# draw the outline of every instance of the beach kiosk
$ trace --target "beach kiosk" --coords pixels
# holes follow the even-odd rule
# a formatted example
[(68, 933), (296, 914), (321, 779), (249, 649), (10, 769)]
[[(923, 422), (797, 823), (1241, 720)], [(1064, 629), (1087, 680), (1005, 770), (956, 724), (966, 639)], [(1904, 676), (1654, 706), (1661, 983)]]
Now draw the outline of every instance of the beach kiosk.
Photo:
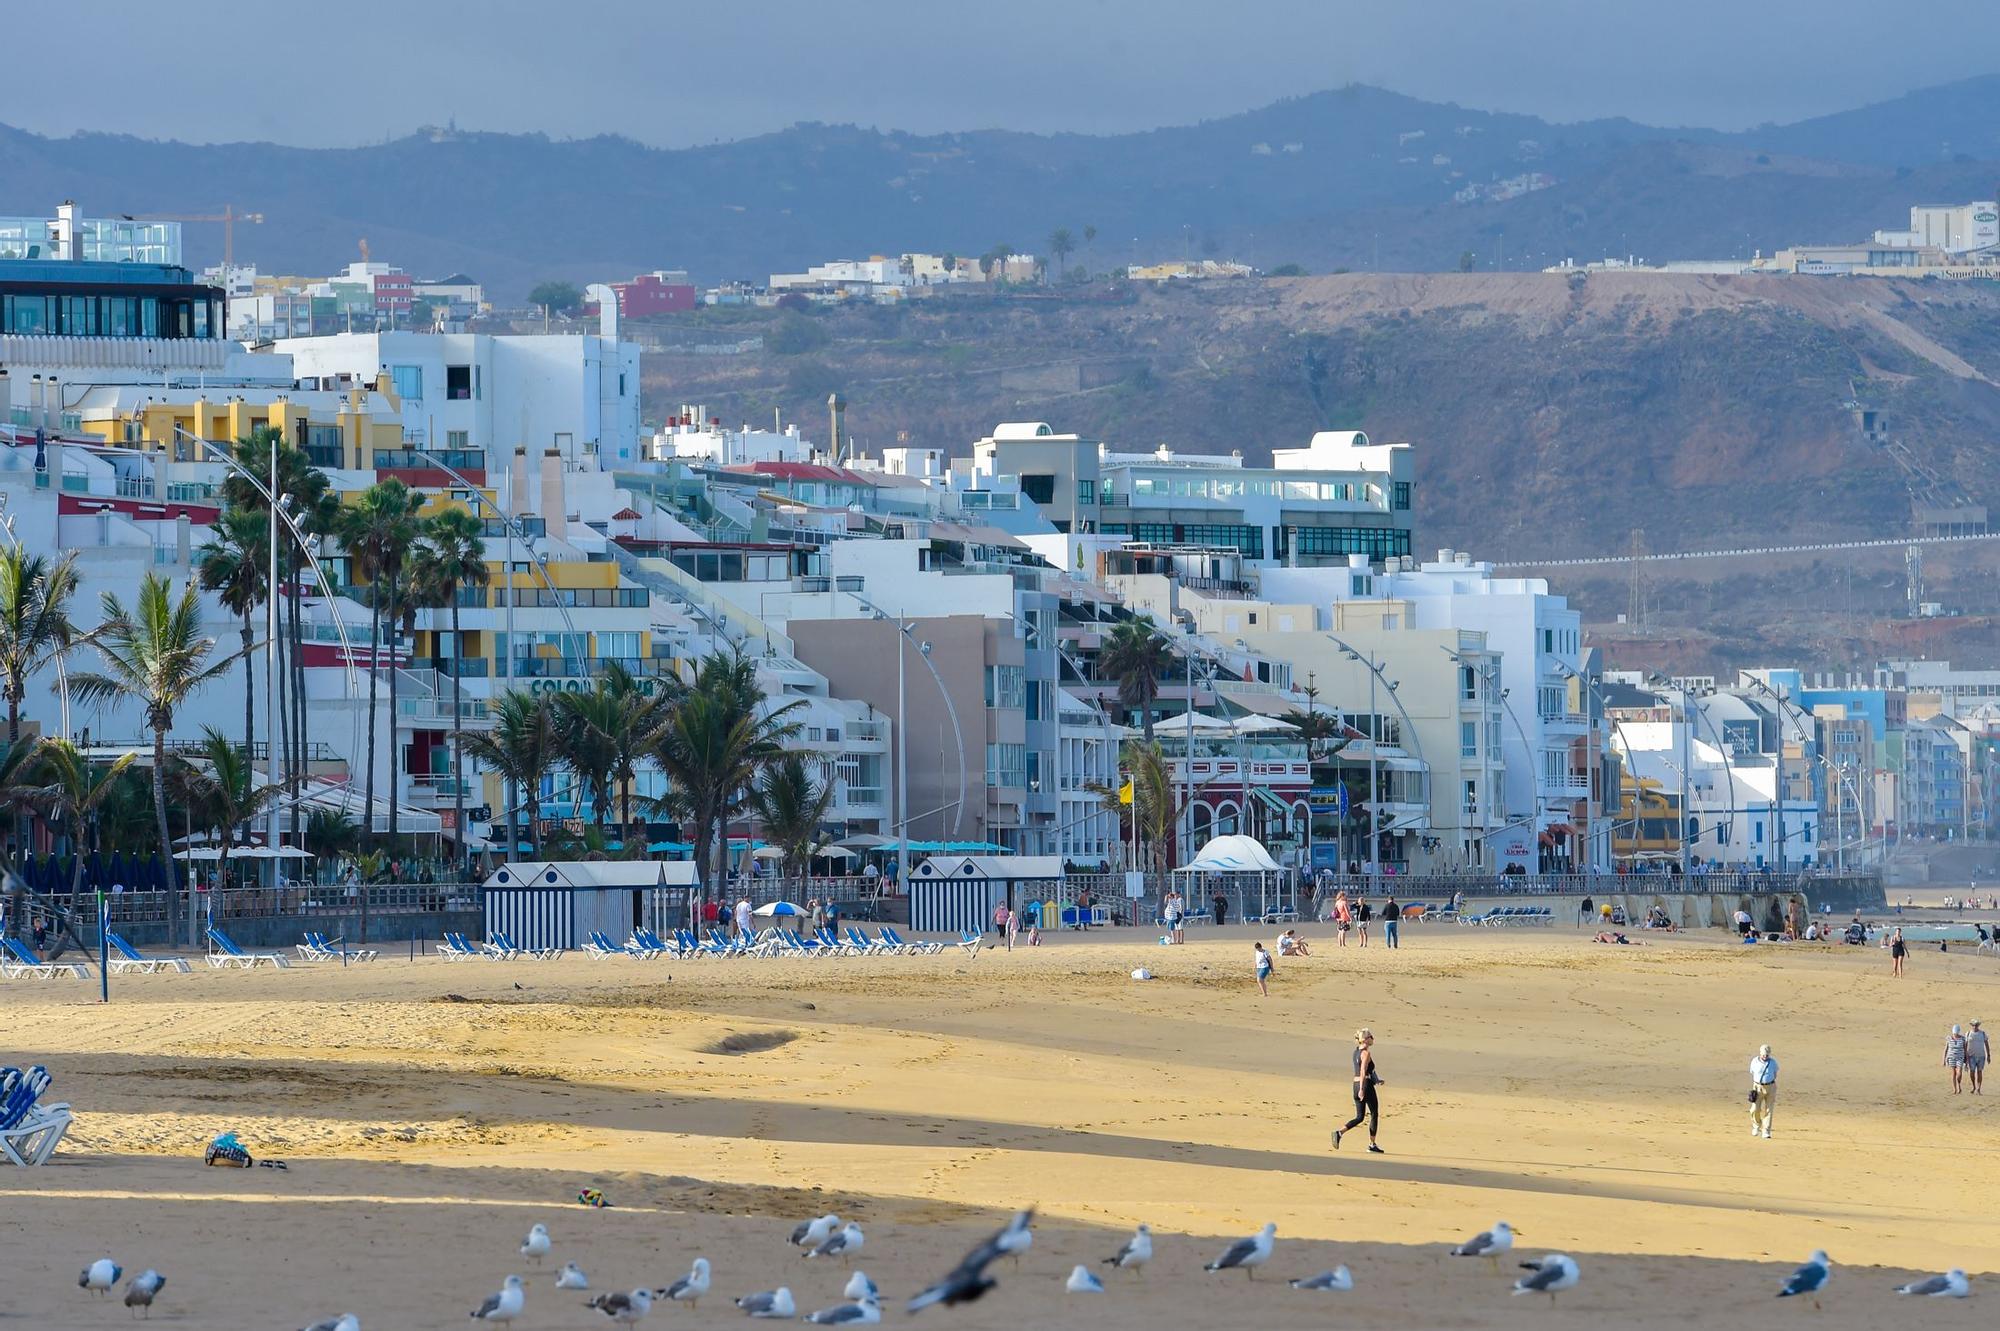
[[(1065, 874), (1060, 856), (973, 855), (932, 855), (913, 869), (908, 887), (911, 929), (922, 932), (955, 933), (968, 930), (985, 931), (990, 925), (995, 908), (1004, 901), (1017, 912), (1030, 903), (1039, 905), (1060, 895)], [(1052, 927), (1053, 921), (1044, 921), (1044, 927)]]
[(669, 930), (685, 919), (687, 900), (700, 886), (698, 866), (689, 861), (547, 861), (505, 864), (496, 869), (484, 882), (484, 928), (489, 939), (496, 930), (507, 934), (516, 945), (525, 949), (579, 948), (596, 930), (621, 943), (635, 926)]
[(1174, 883), (1191, 910), (1202, 913), (1218, 891), (1233, 902), (1235, 919), (1274, 922), (1297, 919), (1297, 885), (1295, 872), (1276, 863), (1262, 843), (1246, 835), (1226, 835), (1210, 839), (1190, 862), (1174, 871)]

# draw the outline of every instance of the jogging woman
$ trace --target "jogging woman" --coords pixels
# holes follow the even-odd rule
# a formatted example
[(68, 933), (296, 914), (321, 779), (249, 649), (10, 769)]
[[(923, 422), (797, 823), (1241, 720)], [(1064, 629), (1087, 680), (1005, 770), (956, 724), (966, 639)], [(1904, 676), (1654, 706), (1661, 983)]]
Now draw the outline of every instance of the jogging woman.
[(1904, 961), (1907, 949), (1901, 927), (1897, 926), (1891, 935), (1890, 948), (1892, 960), (1892, 976), (1899, 977), (1903, 974)]
[(1355, 1032), (1356, 1047), (1353, 1053), (1353, 1078), (1352, 1091), (1355, 1107), (1355, 1116), (1341, 1128), (1334, 1130), (1331, 1142), (1336, 1150), (1340, 1148), (1343, 1136), (1366, 1120), (1370, 1142), (1368, 1149), (1371, 1153), (1385, 1153), (1376, 1141), (1380, 1113), (1377, 1087), (1382, 1084), (1372, 1051), (1374, 1037), (1367, 1027)]

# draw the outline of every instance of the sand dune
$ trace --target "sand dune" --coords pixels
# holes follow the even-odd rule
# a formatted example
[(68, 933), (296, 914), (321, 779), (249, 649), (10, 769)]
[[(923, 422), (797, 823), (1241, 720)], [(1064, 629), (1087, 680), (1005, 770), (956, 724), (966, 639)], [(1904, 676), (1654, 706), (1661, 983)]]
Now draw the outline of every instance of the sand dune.
[[(1522, 1230), (1525, 1255), (1566, 1250), (1584, 1263), (1585, 1283), (1552, 1311), (1577, 1325), (1731, 1321), (1815, 1246), (1842, 1263), (1824, 1325), (1874, 1325), (1895, 1314), (1890, 1288), (1911, 1271), (1999, 1266), (2000, 1214), (1990, 1204), (1990, 1102), (1948, 1095), (1937, 1052), (1949, 1021), (2000, 1014), (2000, 962), (1920, 951), (1899, 983), (1877, 949), (1739, 948), (1708, 938), (1619, 950), (1556, 934), (1408, 930), (1401, 951), (1332, 949), (1280, 966), (1270, 1000), (1258, 1000), (1238, 929), (1169, 951), (1127, 932), (1028, 952), (811, 962), (375, 963), (365, 968), (118, 978), (109, 1009), (84, 985), (5, 984), (9, 1062), (47, 1062), (81, 1120), (49, 1169), (0, 1173), (0, 1239), (9, 1258), (0, 1316), (43, 1328), (96, 1327), (121, 1317), (75, 1290), (73, 1270), (101, 1251), (170, 1277), (155, 1318), (213, 1329), (289, 1327), (352, 1307), (370, 1328), (453, 1327), (519, 1261), (514, 1245), (540, 1219), (603, 1288), (666, 1284), (699, 1252), (714, 1262), (719, 1296), (789, 1281), (806, 1308), (834, 1301), (844, 1274), (814, 1270), (781, 1242), (793, 1219), (829, 1208), (860, 1217), (871, 1237), (862, 1263), (891, 1294), (912, 1293), (1015, 1205), (1037, 1204), (1047, 1219), (1033, 1256), (978, 1308), (931, 1315), (960, 1326), (1516, 1325), (1548, 1314), (1479, 1263), (1442, 1259), (1442, 1248), (1502, 1217)], [(1384, 1157), (1328, 1149), (1328, 1127), (1345, 1105), (1348, 1033), (1373, 1027), (1385, 1077)], [(1086, 1306), (1060, 1289), (1071, 1264), (1107, 1254), (1138, 1219), (1161, 1232), (1155, 1268)], [(1742, 1090), (1748, 1055), (1768, 1039), (1785, 1066), (1775, 1141), (1750, 1140)], [(1200, 1262), (1268, 1219), (1280, 1227), (1271, 1279), (1202, 1274)], [(223, 1129), (292, 1166), (287, 1172), (204, 1170), (199, 1148)], [(587, 1326), (592, 1320), (550, 1271), (530, 1287), (527, 1326)], [(1296, 1295), (1280, 1282), (1344, 1261), (1356, 1272), (1352, 1295)], [(720, 1298), (655, 1316), (699, 1325), (737, 1318)], [(1970, 1325), (1977, 1301), (1925, 1309), (1938, 1325)], [(604, 1188), (611, 1210), (576, 1206), (581, 1186)]]

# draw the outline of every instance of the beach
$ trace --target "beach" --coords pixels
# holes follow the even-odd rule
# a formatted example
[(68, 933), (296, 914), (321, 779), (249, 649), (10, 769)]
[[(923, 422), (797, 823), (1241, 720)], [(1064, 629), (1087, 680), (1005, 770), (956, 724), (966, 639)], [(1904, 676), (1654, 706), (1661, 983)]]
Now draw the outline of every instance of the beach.
[[(2000, 1247), (1990, 1156), (2000, 1099), (1950, 1097), (1938, 1054), (1950, 1022), (2000, 1016), (2000, 959), (1917, 948), (1900, 982), (1877, 947), (1734, 945), (1719, 932), (1599, 946), (1577, 931), (1406, 926), (1401, 949), (1339, 947), (1316, 924), (1311, 958), (1278, 960), (1268, 1000), (1256, 995), (1248, 929), (1195, 930), (1184, 948), (1158, 947), (1150, 930), (1096, 932), (1010, 952), (816, 960), (409, 962), (113, 978), (113, 1004), (99, 1006), (95, 983), (0, 982), (8, 1032), (0, 1062), (47, 1064), (79, 1119), (49, 1167), (0, 1173), (7, 1270), (0, 1321), (45, 1328), (101, 1327), (127, 1318), (75, 1288), (75, 1270), (98, 1254), (169, 1277), (153, 1320), (222, 1331), (294, 1326), (352, 1309), (367, 1328), (454, 1328), (510, 1270), (529, 1276), (527, 1327), (601, 1325), (576, 1294), (553, 1289), (554, 1265), (574, 1257), (601, 1290), (664, 1286), (706, 1255), (716, 1286), (698, 1309), (657, 1309), (649, 1325), (736, 1322), (731, 1296), (789, 1283), (803, 1311), (836, 1303), (846, 1272), (803, 1260), (783, 1240), (796, 1220), (828, 1210), (860, 1219), (869, 1237), (860, 1261), (890, 1299), (885, 1318), (1018, 1206), (1040, 1208), (1036, 1247), (982, 1304), (923, 1316), (963, 1327), (1660, 1325), (1734, 1323), (1747, 1307), (1810, 1316), (1770, 1295), (1815, 1247), (1837, 1263), (1820, 1327), (1874, 1326), (1900, 1313), (1893, 1285), (1955, 1265), (1973, 1273), (1973, 1301), (1926, 1300), (1926, 1322), (1971, 1326)], [(1442, 1256), (1450, 1245), (1504, 1218), (1522, 1233), (1517, 1258), (1566, 1251), (1583, 1265), (1582, 1286), (1555, 1301), (1508, 1295), (1513, 1268)], [(1334, 1153), (1327, 1132), (1346, 1118), (1351, 1031), (1365, 1024), (1377, 1035), (1387, 1155), (1367, 1155), (1362, 1132)], [(1143, 1277), (1108, 1271), (1104, 1297), (1064, 1294), (1069, 1267), (1111, 1254), (1139, 1220), (1155, 1227), (1158, 1255)], [(1747, 1060), (1768, 1041), (1783, 1065), (1773, 1140), (1749, 1137)], [(1278, 1253), (1254, 1281), (1200, 1265), (1268, 1220), (1278, 1225)], [(288, 1170), (203, 1168), (202, 1145), (223, 1130)], [(1282, 1283), (1343, 1262), (1354, 1270), (1353, 1293), (1297, 1294)], [(554, 1260), (539, 1272), (514, 1250), (537, 1220), (555, 1234)], [(579, 1206), (583, 1187), (602, 1188), (610, 1208)]]

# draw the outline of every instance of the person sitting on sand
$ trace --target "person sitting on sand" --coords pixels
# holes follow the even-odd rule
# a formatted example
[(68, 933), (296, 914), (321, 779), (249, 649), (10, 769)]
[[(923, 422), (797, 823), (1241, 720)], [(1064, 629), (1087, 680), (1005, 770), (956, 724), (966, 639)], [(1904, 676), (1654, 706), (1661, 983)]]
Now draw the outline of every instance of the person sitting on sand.
[(1287, 929), (1276, 941), (1279, 955), (1287, 957), (1296, 956), (1309, 956), (1310, 952), (1306, 941), (1297, 935), (1295, 930)]
[(1643, 945), (1630, 939), (1623, 932), (1604, 931), (1597, 934), (1594, 940), (1596, 943), (1635, 946)]

